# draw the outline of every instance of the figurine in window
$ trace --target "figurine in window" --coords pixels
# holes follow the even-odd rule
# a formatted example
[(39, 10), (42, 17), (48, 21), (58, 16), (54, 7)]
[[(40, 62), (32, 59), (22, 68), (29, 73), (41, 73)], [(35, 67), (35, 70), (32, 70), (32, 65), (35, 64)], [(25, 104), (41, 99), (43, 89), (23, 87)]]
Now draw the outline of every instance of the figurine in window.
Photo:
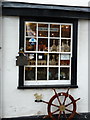
[(50, 65), (56, 65), (55, 55), (50, 56), (52, 57), (50, 61)]
[(63, 41), (62, 43), (61, 50), (61, 52), (65, 52), (64, 49), (65, 49), (65, 45)]
[(57, 46), (55, 44), (55, 40), (53, 40), (53, 45), (51, 47), (51, 52), (55, 52), (54, 51), (56, 52), (57, 50)]
[(25, 73), (25, 79), (28, 80), (35, 80), (35, 77), (34, 70), (35, 72), (34, 68), (28, 68), (27, 66)]
[(69, 41), (67, 39), (65, 46), (65, 52), (70, 52), (70, 50)]
[(57, 49), (58, 53), (60, 49), (60, 41), (58, 41)]
[(70, 52), (69, 40), (68, 42), (68, 40), (63, 42), (62, 41), (61, 52)]

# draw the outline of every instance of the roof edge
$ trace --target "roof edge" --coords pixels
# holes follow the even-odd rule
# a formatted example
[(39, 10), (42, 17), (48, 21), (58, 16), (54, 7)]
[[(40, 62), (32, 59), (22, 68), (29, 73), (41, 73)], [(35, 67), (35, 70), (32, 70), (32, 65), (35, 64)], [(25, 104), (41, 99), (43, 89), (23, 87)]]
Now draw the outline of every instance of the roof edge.
[(51, 9), (56, 10), (60, 10), (69, 11), (82, 12), (88, 12), (86, 13), (90, 12), (90, 7), (76, 6), (72, 6), (60, 5), (46, 4), (41, 4), (33, 3), (19, 2), (11, 2), (7, 1), (9, 2), (4, 1), (3, 3), (2, 1), (2, 7), (5, 8), (22, 8), (26, 9), (24, 8), (37, 9), (47, 9), (51, 10), (49, 9), (53, 10)]

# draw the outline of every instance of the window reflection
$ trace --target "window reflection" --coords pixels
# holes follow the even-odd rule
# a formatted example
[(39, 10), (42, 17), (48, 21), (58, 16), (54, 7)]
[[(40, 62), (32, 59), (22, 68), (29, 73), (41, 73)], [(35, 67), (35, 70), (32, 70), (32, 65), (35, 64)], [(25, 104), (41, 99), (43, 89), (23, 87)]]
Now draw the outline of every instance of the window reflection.
[(38, 24), (38, 36), (41, 37), (48, 37), (48, 24)]
[(63, 80), (69, 80), (69, 68), (61, 68), (60, 71), (60, 79)]
[(50, 37), (59, 37), (60, 35), (60, 25), (52, 24), (50, 26)]
[(61, 25), (61, 37), (63, 37), (70, 38), (71, 36), (71, 25)]
[(49, 68), (49, 80), (58, 80), (58, 68), (54, 67), (53, 68)]
[(33, 67), (25, 67), (25, 80), (35, 80), (35, 68)]
[(41, 51), (48, 51), (48, 39), (40, 38), (38, 40), (38, 50)]
[(36, 37), (36, 23), (30, 23), (26, 22), (26, 36), (31, 36)]
[(38, 67), (37, 70), (37, 80), (47, 80), (47, 68), (43, 67), (42, 69), (42, 67)]

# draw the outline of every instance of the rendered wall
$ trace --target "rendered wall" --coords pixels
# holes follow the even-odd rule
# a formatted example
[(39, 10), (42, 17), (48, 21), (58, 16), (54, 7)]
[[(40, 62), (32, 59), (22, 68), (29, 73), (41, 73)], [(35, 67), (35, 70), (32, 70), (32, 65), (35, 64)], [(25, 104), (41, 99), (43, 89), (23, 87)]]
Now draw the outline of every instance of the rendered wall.
[(12, 1), (16, 2), (14, 1), (19, 2), (23, 2), (34, 3), (47, 4), (52, 4), (61, 5), (65, 5), (78, 6), (88, 6), (88, 3), (90, 0), (43, 0), (45, 1), (39, 0), (3, 0), (6, 1)]
[[(3, 118), (8, 117), (26, 116), (37, 115), (42, 115), (47, 114), (47, 105), (43, 103), (37, 103), (33, 101), (35, 101), (34, 94), (37, 93), (41, 94), (43, 95), (43, 99), (47, 101), (54, 95), (54, 92), (50, 89), (31, 89), (19, 90), (17, 89), (18, 81), (18, 68), (16, 65), (16, 56), (18, 55), (19, 41), (19, 18), (17, 17), (3, 17), (3, 41), (2, 43), (3, 47), (2, 52), (3, 56), (2, 58), (3, 64), (2, 73), (2, 89), (3, 102), (2, 111), (2, 116)], [(77, 64), (77, 72), (78, 84), (79, 88), (75, 89), (75, 88), (70, 90), (70, 94), (72, 94), (76, 100), (79, 96), (81, 99), (77, 104), (78, 106), (77, 111), (80, 112), (88, 112), (88, 21), (86, 20), (79, 20), (78, 25), (78, 54), (77, 59), (78, 57)], [(58, 92), (62, 91), (66, 91), (68, 89), (57, 89)]]

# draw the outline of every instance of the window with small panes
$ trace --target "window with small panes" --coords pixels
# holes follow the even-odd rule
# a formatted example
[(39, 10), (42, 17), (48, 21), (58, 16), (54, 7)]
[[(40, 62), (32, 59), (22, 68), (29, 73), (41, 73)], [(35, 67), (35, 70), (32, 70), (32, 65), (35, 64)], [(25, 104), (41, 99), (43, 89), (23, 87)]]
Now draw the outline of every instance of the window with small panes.
[(76, 85), (75, 80), (73, 81), (75, 73), (72, 73), (76, 71), (75, 64), (75, 62), (73, 65), (74, 60), (76, 59), (75, 55), (76, 55), (75, 51), (76, 49), (74, 45), (75, 44), (76, 44), (76, 41), (74, 37), (74, 32), (75, 26), (73, 22), (54, 22), (48, 21), (50, 22), (44, 21), (35, 21), (25, 20), (24, 18), (23, 25), (23, 37), (20, 37), (24, 40), (21, 40), (23, 44), (24, 45), (20, 44), (20, 47), (24, 46), (23, 47), (25, 56), (28, 58), (28, 65), (26, 65), (22, 68), (22, 66), (18, 72), (23, 71), (23, 77), (19, 77), (23, 79), (23, 86), (34, 86), (38, 87), (43, 86), (43, 87), (56, 86), (68, 86), (73, 84)]

